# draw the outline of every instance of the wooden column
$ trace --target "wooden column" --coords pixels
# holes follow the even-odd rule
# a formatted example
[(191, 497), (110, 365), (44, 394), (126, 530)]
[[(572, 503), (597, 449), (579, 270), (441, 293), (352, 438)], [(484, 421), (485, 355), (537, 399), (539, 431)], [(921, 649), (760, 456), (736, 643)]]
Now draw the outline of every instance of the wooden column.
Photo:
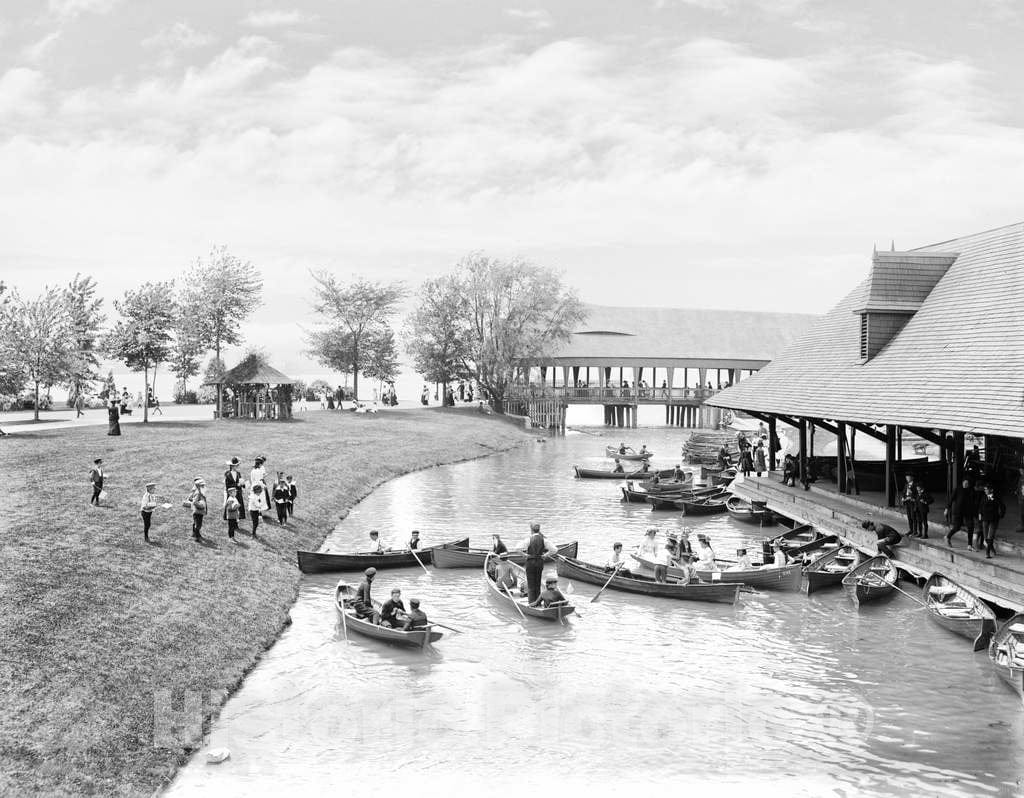
[(768, 423), (768, 429), (769, 433), (768, 438), (768, 463), (769, 471), (774, 471), (777, 466), (777, 453), (772, 443), (777, 439), (777, 431), (776, 418), (770, 415)]
[(848, 479), (847, 458), (846, 426), (845, 422), (837, 421), (837, 429), (838, 433), (837, 440), (837, 478), (840, 494), (849, 493)]
[(707, 373), (707, 368), (698, 368), (699, 380), (699, 387), (703, 390), (705, 386), (707, 381), (706, 379)]
[(952, 474), (954, 487), (959, 486), (963, 479), (963, 472), (965, 453), (965, 433), (960, 431), (953, 431), (953, 448), (951, 454), (952, 460), (950, 469)]
[[(563, 370), (563, 387), (569, 388), (570, 384), (570, 367), (564, 365)], [(576, 379), (578, 379), (578, 367), (574, 367), (574, 371), (576, 372)], [(575, 379), (572, 386), (575, 387)]]
[(896, 433), (896, 449), (895, 456), (897, 461), (902, 461), (903, 457), (903, 443), (902, 439), (903, 435), (903, 428), (897, 425), (895, 429)]
[(896, 449), (898, 436), (896, 427), (893, 425), (886, 425), (886, 444), (885, 467), (885, 491), (887, 506), (892, 507), (896, 506), (896, 498), (897, 490), (895, 478)]
[(805, 479), (807, 471), (807, 465), (808, 461), (807, 454), (807, 446), (808, 442), (807, 431), (808, 422), (804, 419), (800, 419), (799, 434), (799, 470), (801, 479)]

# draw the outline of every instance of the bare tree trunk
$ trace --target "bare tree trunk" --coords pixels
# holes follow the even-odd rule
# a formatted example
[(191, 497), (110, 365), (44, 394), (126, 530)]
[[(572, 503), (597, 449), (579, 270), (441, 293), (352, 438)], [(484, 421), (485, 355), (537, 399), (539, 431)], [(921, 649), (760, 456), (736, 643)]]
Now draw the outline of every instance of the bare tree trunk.
[[(222, 395), (222, 375), (218, 375), (218, 379), (215, 388), (217, 394), (216, 399), (217, 419), (221, 418), (222, 406)], [(220, 352), (220, 340), (218, 337), (215, 342), (215, 354), (217, 366), (221, 367)]]
[(359, 357), (359, 351), (357, 346), (355, 346), (353, 352), (353, 399), (357, 402), (359, 398), (358, 393)]
[(148, 393), (149, 389), (148, 366), (148, 362), (144, 367), (144, 392), (143, 407), (144, 411), (143, 422), (148, 424)]
[(39, 380), (34, 381), (35, 390), (34, 413), (34, 420), (39, 421), (39, 396), (40, 398), (39, 390)]

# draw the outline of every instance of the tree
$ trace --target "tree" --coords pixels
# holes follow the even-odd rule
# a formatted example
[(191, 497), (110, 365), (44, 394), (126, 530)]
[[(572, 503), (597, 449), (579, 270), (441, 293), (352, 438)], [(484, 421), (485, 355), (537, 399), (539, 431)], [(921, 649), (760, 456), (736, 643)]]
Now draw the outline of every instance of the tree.
[(504, 399), (516, 369), (524, 362), (543, 358), (554, 343), (567, 340), (584, 315), (583, 306), (574, 291), (565, 287), (556, 271), (518, 259), (503, 261), (475, 251), (457, 265), (461, 285), (468, 304), (470, 326), (468, 368), (473, 378), (488, 391), (498, 412), (504, 412)]
[[(223, 361), (215, 357), (211, 357), (204, 371), (199, 393), (199, 398), (200, 402), (212, 401), (217, 402), (212, 392), (218, 392), (216, 386), (222, 383), (223, 377), (227, 370)], [(204, 386), (213, 386), (211, 389)]]
[(353, 396), (358, 399), (358, 376), (367, 361), (366, 340), (380, 335), (387, 326), (405, 292), (400, 283), (387, 284), (359, 279), (348, 285), (339, 284), (334, 276), (324, 271), (312, 272), (316, 300), (314, 306), (317, 313), (334, 322), (332, 326), (309, 334), (310, 352), (323, 365), (353, 374)]
[(39, 297), (30, 301), (23, 300), (16, 292), (6, 313), (8, 317), (6, 334), (9, 338), (10, 362), (16, 375), (13, 381), (20, 388), (27, 382), (34, 384), (34, 419), (39, 419), (40, 386), (66, 382), (71, 369), (72, 347), (72, 326), (62, 291), (48, 286)]
[[(225, 246), (214, 247), (206, 260), (199, 258), (186, 276), (185, 299), (199, 323), (199, 337), (206, 349), (213, 349), (216, 360), (222, 362), (222, 346), (227, 345), (239, 345), (243, 339), (240, 329), (241, 323), (260, 305), (263, 283), (261, 275), (251, 262), (244, 261), (229, 253)], [(217, 391), (217, 411), (219, 417), (221, 410), (221, 392)]]
[(471, 331), (469, 302), (458, 274), (450, 274), (424, 282), (418, 292), (419, 302), (406, 320), (404, 331), (407, 339), (406, 350), (412, 357), (415, 370), (430, 382), (447, 384), (453, 380), (468, 376), (466, 365), (471, 358), (470, 345)]
[(68, 403), (73, 406), (78, 397), (91, 392), (93, 382), (99, 379), (99, 356), (96, 348), (102, 325), (106, 318), (102, 311), (103, 299), (96, 297), (96, 284), (92, 277), (77, 274), (64, 290), (63, 294), (71, 324), (72, 346), (67, 386), (69, 390)]
[(14, 344), (16, 337), (12, 310), (13, 306), (11, 294), (5, 284), (0, 280), (0, 394), (17, 394), (24, 385), (24, 375), (21, 369), (16, 366)]
[(179, 301), (180, 314), (174, 325), (173, 338), (168, 359), (169, 370), (181, 381), (182, 393), (187, 392), (187, 380), (199, 374), (202, 356), (205, 350), (203, 338), (202, 325), (196, 315), (194, 307), (187, 304), (188, 297), (183, 295)]
[[(125, 292), (123, 299), (113, 302), (121, 317), (104, 338), (104, 349), (110, 358), (123, 361), (133, 371), (144, 371), (145, 385), (149, 386), (149, 370), (169, 357), (171, 346), (171, 334), (177, 315), (177, 309), (174, 297), (173, 281), (145, 283), (138, 290)], [(144, 403), (144, 423), (148, 423), (148, 401)]]
[(399, 373), (399, 364), (394, 332), (390, 327), (384, 327), (373, 331), (367, 336), (363, 345), (364, 354), (362, 372), (366, 377), (384, 382), (391, 382)]

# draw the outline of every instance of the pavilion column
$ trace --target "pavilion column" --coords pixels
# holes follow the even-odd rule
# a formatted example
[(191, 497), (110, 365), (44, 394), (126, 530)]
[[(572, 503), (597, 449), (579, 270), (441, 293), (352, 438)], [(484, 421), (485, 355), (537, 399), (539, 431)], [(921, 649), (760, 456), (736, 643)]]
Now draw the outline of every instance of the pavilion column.
[(705, 386), (707, 381), (707, 368), (698, 368), (699, 380), (699, 386), (702, 390)]
[(673, 384), (674, 380), (674, 373), (675, 369), (672, 367), (668, 367), (666, 370), (666, 381), (669, 393), (669, 399), (672, 395)]
[[(567, 389), (570, 385), (570, 367), (564, 365), (563, 370), (563, 387)], [(576, 375), (576, 379), (578, 379), (578, 367), (575, 368)], [(572, 385), (575, 386), (575, 379)]]
[(965, 433), (960, 431), (953, 431), (953, 446), (951, 454), (952, 460), (950, 466), (950, 471), (954, 488), (962, 483), (965, 454)]
[(774, 471), (777, 466), (777, 454), (774, 445), (777, 438), (777, 428), (775, 416), (770, 416), (768, 424), (769, 435), (768, 456), (768, 461), (769, 471)]
[(837, 429), (838, 433), (837, 440), (837, 476), (840, 494), (849, 493), (848, 484), (847, 451), (846, 430), (846, 426), (845, 422), (837, 421)]
[[(574, 388), (579, 382), (580, 372), (580, 367), (576, 366), (572, 366), (573, 376), (573, 384)], [(589, 368), (588, 370), (588, 378), (589, 376)]]
[(886, 426), (885, 484), (886, 505), (893, 508), (896, 504), (896, 495), (897, 491), (896, 484), (895, 470), (897, 439), (898, 438), (896, 426), (890, 424)]
[(896, 432), (896, 459), (901, 462), (903, 458), (903, 430), (902, 426), (896, 426), (895, 430)]
[(800, 419), (799, 432), (799, 464), (800, 480), (806, 480), (808, 462), (807, 451), (808, 438), (807, 433), (807, 429), (808, 423), (806, 419)]

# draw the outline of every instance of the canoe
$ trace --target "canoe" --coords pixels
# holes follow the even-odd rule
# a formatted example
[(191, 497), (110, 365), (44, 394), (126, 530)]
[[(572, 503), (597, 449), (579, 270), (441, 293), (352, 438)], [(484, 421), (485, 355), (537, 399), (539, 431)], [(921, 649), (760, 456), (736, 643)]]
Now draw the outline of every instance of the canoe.
[(943, 574), (936, 572), (931, 575), (923, 587), (923, 596), (930, 617), (939, 625), (974, 642), (974, 651), (980, 651), (987, 646), (996, 626), (996, 616), (992, 609), (976, 595)]
[(841, 580), (844, 590), (854, 603), (858, 607), (865, 602), (877, 599), (894, 593), (898, 575), (898, 571), (890, 558), (881, 555), (865, 560)]
[(618, 447), (606, 446), (605, 452), (608, 458), (616, 458), (627, 461), (643, 461), (651, 458), (653, 454), (652, 450), (641, 453), (637, 452), (630, 447), (627, 447), (627, 454), (620, 454)]
[(732, 496), (726, 502), (726, 509), (731, 517), (742, 522), (766, 526), (774, 524), (775, 520), (773, 512), (766, 507), (756, 508), (748, 501), (738, 496)]
[[(417, 556), (422, 564), (430, 564), (434, 547), (418, 548), (416, 556), (409, 549), (380, 553), (364, 553), (336, 554), (324, 552), (297, 551), (299, 571), (308, 574), (342, 571), (364, 570), (369, 567), (380, 569), (413, 566), (417, 566)], [(468, 547), (469, 537), (452, 542), (452, 545)]]
[[(433, 551), (433, 564), (435, 568), (443, 569), (460, 568), (480, 568), (491, 551), (487, 549), (475, 549), (459, 544), (444, 544), (443, 546), (435, 547)], [(556, 546), (559, 554), (571, 557), (576, 557), (578, 550), (578, 540)], [(525, 564), (525, 551), (509, 551), (509, 560), (520, 565)]]
[(697, 569), (697, 575), (702, 581), (728, 583), (738, 583), (758, 588), (780, 590), (800, 590), (803, 565), (800, 562), (780, 567), (768, 566), (760, 566), (753, 569), (712, 571)]
[[(530, 607), (526, 596), (520, 591), (514, 588), (510, 592), (499, 587), (488, 572), (488, 562), (493, 555), (488, 555), (483, 566), (483, 579), (490, 593), (495, 599), (509, 607), (519, 617), (521, 613), (526, 616), (547, 620), (555, 620), (559, 621), (575, 612), (575, 607), (570, 603), (557, 606), (543, 607)], [(513, 563), (513, 569), (517, 574), (517, 580), (525, 590), (526, 581), (525, 568)]]
[(1020, 697), (1024, 699), (1024, 614), (1016, 614), (1001, 625), (993, 635), (988, 650), (989, 658), (1000, 677), (1010, 685)]
[(808, 594), (829, 586), (841, 584), (843, 578), (856, 568), (867, 557), (854, 546), (844, 545), (826, 553), (819, 557), (804, 568), (801, 589)]
[(670, 478), (674, 473), (674, 469), (669, 469), (616, 473), (609, 470), (584, 468), (580, 466), (573, 466), (577, 478), (584, 479), (606, 479), (627, 480), (631, 479), (636, 480), (648, 478), (656, 474), (661, 478)]
[(667, 598), (735, 604), (740, 588), (739, 584), (715, 584), (667, 582), (659, 583), (652, 578), (636, 574), (625, 576), (617, 574), (613, 576), (602, 567), (580, 561), (574, 558), (559, 557), (557, 567), (559, 576), (601, 586), (607, 584), (609, 589)]
[[(335, 606), (339, 614), (343, 614), (345, 626), (349, 633), (354, 632), (379, 640), (393, 644), (423, 648), (430, 643), (440, 640), (444, 634), (431, 624), (426, 629), (406, 631), (380, 626), (368, 620), (356, 617), (354, 610), (345, 604), (345, 599), (354, 596), (354, 590), (345, 581), (340, 581), (336, 587)], [(374, 601), (375, 607), (380, 608), (380, 602)]]

